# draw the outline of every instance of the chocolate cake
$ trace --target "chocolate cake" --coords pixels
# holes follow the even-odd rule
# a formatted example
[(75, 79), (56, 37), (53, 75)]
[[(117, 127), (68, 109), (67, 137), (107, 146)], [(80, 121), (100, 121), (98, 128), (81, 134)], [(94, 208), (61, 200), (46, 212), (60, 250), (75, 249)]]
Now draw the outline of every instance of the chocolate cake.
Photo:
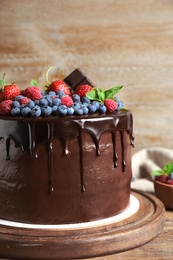
[[(130, 192), (130, 184), (132, 175), (131, 170), (131, 148), (133, 145), (133, 122), (131, 112), (126, 110), (116, 110), (113, 112), (98, 113), (98, 111), (84, 115), (72, 115), (60, 116), (56, 115), (35, 117), (29, 116), (25, 116), (0, 115), (0, 122), (0, 219), (24, 223), (39, 224), (59, 224), (82, 223), (106, 218), (114, 216), (125, 210), (129, 206)], [(70, 79), (74, 82), (75, 76), (71, 77), (64, 80), (70, 86)], [(83, 80), (80, 79), (78, 83), (73, 84), (78, 86), (83, 84)]]

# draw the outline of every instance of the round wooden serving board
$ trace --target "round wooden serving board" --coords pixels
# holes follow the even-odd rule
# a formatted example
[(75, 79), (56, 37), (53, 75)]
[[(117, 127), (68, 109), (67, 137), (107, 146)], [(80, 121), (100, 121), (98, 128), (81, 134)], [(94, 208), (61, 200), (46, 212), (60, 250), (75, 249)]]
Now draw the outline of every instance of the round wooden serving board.
[(63, 229), (34, 229), (19, 227), (15, 227), (0, 224), (0, 258), (21, 259), (50, 259), (69, 259), (86, 258), (106, 255), (113, 254), (131, 249), (139, 246), (151, 240), (155, 237), (162, 231), (164, 224), (164, 215), (165, 209), (161, 201), (154, 196), (149, 194), (136, 191), (132, 191), (132, 195), (139, 201), (139, 208), (137, 212), (131, 216), (123, 220), (96, 226), (89, 228), (67, 229), (69, 228)]

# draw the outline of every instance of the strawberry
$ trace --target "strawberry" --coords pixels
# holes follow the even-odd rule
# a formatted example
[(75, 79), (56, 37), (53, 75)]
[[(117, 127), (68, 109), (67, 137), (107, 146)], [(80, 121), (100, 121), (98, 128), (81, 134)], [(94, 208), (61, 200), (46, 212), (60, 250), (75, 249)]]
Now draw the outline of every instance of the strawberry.
[(36, 100), (40, 100), (42, 97), (41, 91), (38, 86), (31, 86), (27, 88), (26, 88), (24, 92), (24, 95), (30, 99), (34, 101)]
[(14, 100), (16, 96), (18, 96), (20, 94), (20, 90), (18, 86), (14, 83), (10, 84), (7, 84), (5, 81), (5, 75), (6, 75), (4, 72), (2, 79), (3, 80), (0, 80), (1, 89), (0, 92), (0, 101), (5, 100)]
[(72, 105), (73, 103), (73, 98), (72, 100), (71, 96), (63, 96), (61, 99), (61, 103), (62, 105), (66, 105), (68, 107)]
[(112, 112), (116, 110), (117, 108), (117, 102), (112, 99), (107, 98), (107, 99), (104, 100), (104, 104), (106, 107), (108, 112)]
[(91, 86), (87, 85), (83, 85), (79, 86), (75, 89), (74, 94), (78, 94), (81, 98), (84, 96), (85, 96), (85, 94), (93, 89)]
[(27, 97), (24, 97), (19, 100), (20, 105), (30, 103), (28, 102), (32, 100)]
[(47, 88), (46, 92), (51, 92), (49, 91), (57, 92), (58, 90), (62, 90), (64, 94), (69, 95), (70, 95), (70, 91), (68, 87), (67, 86), (64, 81), (60, 80), (56, 80), (52, 82)]
[(5, 100), (1, 102), (0, 105), (0, 114), (4, 116), (7, 115), (11, 115), (12, 105), (13, 101), (11, 100)]
[(12, 85), (8, 85), (4, 86), (3, 94), (4, 98), (4, 100), (14, 100), (16, 96), (18, 96), (20, 94), (20, 90), (18, 86), (15, 84), (10, 84)]

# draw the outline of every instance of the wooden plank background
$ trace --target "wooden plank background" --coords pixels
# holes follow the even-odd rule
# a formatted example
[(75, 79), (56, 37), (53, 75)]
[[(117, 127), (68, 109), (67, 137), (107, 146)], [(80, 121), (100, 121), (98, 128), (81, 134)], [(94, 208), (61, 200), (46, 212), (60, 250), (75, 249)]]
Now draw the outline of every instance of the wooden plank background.
[(158, 146), (173, 148), (173, 137), (172, 133), (173, 119), (173, 1), (169, 0), (88, 0), (49, 0), (0, 0), (0, 78), (5, 71), (7, 75), (7, 82), (16, 81), (22, 89), (28, 86), (31, 79), (36, 79), (43, 87), (45, 83), (45, 73), (48, 66), (53, 65), (54, 67), (50, 75), (51, 79), (62, 78), (72, 71), (75, 67), (80, 67), (92, 80), (98, 87), (108, 88), (115, 85), (123, 85), (124, 87), (118, 95), (124, 102), (126, 107), (132, 110), (134, 118), (135, 147), (134, 152), (145, 147)]

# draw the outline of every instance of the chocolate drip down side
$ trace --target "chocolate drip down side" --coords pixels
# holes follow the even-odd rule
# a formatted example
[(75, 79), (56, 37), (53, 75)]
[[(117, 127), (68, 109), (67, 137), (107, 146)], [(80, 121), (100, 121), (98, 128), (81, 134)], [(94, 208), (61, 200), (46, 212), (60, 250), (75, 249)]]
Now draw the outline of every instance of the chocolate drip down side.
[[(28, 118), (20, 118), (20, 121), (25, 122), (28, 126), (29, 144), (28, 144), (30, 152), (31, 157), (36, 161), (39, 156), (39, 151), (37, 154), (37, 147), (42, 143), (47, 143), (48, 153), (48, 164), (49, 190), (50, 194), (54, 190), (53, 183), (53, 155), (54, 151), (53, 140), (56, 139), (60, 140), (62, 146), (63, 152), (62, 156), (68, 156), (69, 151), (68, 148), (68, 140), (75, 138), (77, 138), (79, 143), (80, 171), (81, 187), (81, 191), (85, 192), (86, 189), (85, 184), (85, 179), (83, 165), (83, 137), (84, 133), (88, 133), (92, 138), (95, 148), (97, 157), (101, 155), (100, 146), (100, 139), (103, 133), (111, 133), (112, 138), (113, 152), (113, 164), (116, 169), (118, 165), (118, 158), (116, 146), (116, 135), (119, 130), (121, 138), (122, 154), (122, 171), (125, 172), (126, 170), (126, 160), (124, 152), (123, 136), (125, 131), (129, 134), (130, 144), (134, 147), (134, 139), (132, 129), (133, 125), (132, 116), (130, 112), (126, 111), (119, 111), (121, 112), (112, 113), (109, 115), (104, 114), (98, 116), (97, 114), (84, 117), (75, 116), (67, 117), (58, 117), (40, 118), (39, 120)], [(8, 144), (6, 148), (7, 150), (8, 160), (9, 158), (10, 142), (10, 138), (15, 140), (15, 136), (11, 136), (6, 139)], [(42, 131), (43, 136), (38, 138), (37, 128), (40, 128), (40, 132)], [(58, 168), (57, 173), (58, 175)]]

